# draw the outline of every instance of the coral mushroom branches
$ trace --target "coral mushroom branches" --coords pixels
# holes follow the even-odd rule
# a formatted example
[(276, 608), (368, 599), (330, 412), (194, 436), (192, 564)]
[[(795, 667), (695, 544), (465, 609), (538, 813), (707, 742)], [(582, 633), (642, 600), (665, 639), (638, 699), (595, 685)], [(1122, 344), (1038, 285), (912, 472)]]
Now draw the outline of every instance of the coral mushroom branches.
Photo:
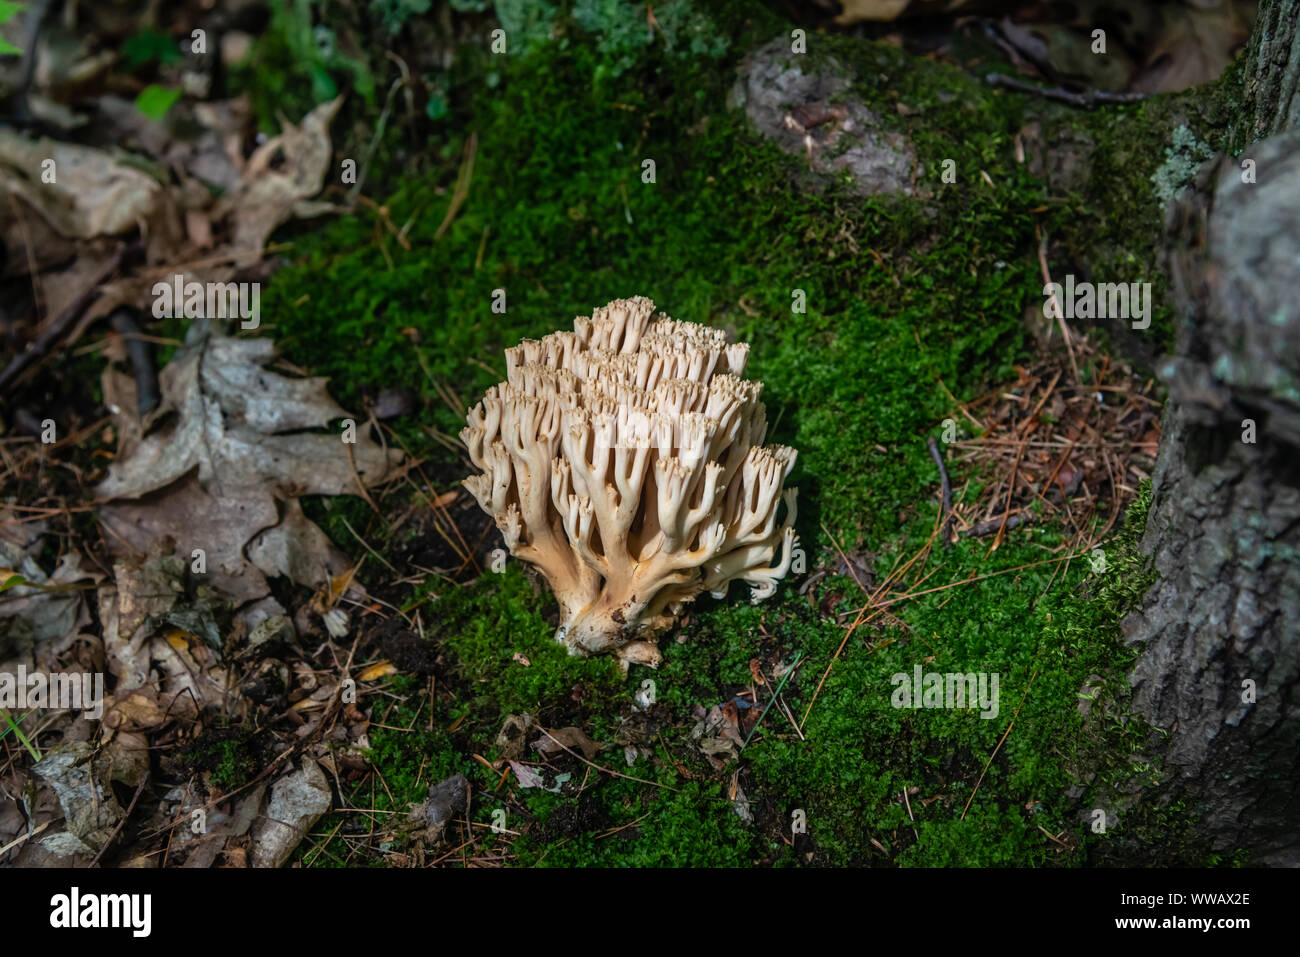
[(471, 411), (460, 436), (478, 473), (463, 482), (497, 524), (512, 555), (537, 566), (556, 594), (562, 616), (556, 636), (574, 654), (616, 653), (625, 671), (630, 662), (656, 666), (661, 658), (654, 640), (701, 591), (722, 598), (732, 580), (749, 582), (754, 602), (771, 595), (792, 564), (797, 490), (781, 488), (798, 455), (792, 447), (764, 446), (767, 414), (759, 398), (763, 384), (742, 379), (749, 344), (728, 344), (724, 331), (655, 314), (650, 299), (617, 300), (574, 322), (574, 331), (558, 331), (506, 350), (507, 380), (493, 387)]

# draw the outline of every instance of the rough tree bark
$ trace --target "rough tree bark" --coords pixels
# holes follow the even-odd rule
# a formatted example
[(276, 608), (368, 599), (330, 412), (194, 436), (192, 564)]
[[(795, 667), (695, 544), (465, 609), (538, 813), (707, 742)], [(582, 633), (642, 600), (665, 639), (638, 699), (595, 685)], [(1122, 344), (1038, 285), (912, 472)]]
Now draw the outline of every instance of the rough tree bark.
[(1300, 0), (1266, 0), (1261, 4), (1249, 46), (1243, 55), (1245, 68), (1243, 105), (1245, 109), (1242, 119), (1252, 123), (1245, 141), (1300, 126)]
[[(1125, 638), (1144, 646), (1132, 674), (1135, 710), (1169, 734), (1158, 746), (1171, 773), (1162, 800), (1184, 799), (1197, 820), (1192, 829), (1219, 852), (1247, 851), (1255, 863), (1300, 866), (1300, 296), (1300, 94), (1300, 37), (1293, 20), (1286, 24), (1286, 59), (1256, 33), (1245, 81), (1263, 139), (1237, 158), (1222, 157), (1203, 168), (1195, 187), (1170, 210), (1167, 239), (1167, 264), (1179, 325), (1177, 355), (1160, 369), (1171, 391), (1142, 548), (1161, 577), (1146, 596), (1143, 609), (1124, 621)], [(1267, 33), (1279, 10), (1294, 18), (1299, 0), (1263, 5), (1260, 29)], [(1243, 159), (1254, 159), (1257, 183), (1243, 182)]]

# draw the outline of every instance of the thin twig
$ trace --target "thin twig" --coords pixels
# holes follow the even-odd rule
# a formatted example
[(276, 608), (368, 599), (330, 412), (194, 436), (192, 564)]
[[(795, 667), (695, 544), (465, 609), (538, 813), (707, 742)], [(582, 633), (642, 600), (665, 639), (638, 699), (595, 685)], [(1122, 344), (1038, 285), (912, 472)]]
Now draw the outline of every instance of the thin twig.
[(797, 668), (803, 656), (800, 650), (796, 655), (789, 669), (782, 677), (770, 700), (741, 745), (742, 751), (748, 744), (753, 735), (762, 723), (766, 715), (776, 701), (787, 681)]
[(927, 442), (931, 455), (937, 466), (940, 474), (941, 484), (942, 512), (943, 519), (941, 527), (941, 537), (946, 545), (950, 545), (949, 530), (952, 518), (952, 504), (951, 485), (942, 454), (933, 436), (927, 436)]
[(24, 371), (46, 355), (56, 342), (70, 330), (82, 313), (97, 296), (101, 285), (111, 277), (129, 256), (142, 249), (142, 242), (138, 238), (129, 243), (120, 244), (112, 257), (91, 280), (86, 287), (50, 324), (43, 334), (30, 344), (27, 349), (17, 354), (0, 374), (0, 394), (4, 394)]
[(1029, 692), (1037, 672), (1037, 668), (1031, 675), (1021, 700), (1006, 730), (988, 759), (971, 795), (964, 808), (960, 819), (963, 820), (993, 760), (1012, 729)]
[(905, 785), (902, 791), (903, 800), (910, 820), (913, 824), (912, 829), (915, 837), (919, 842), (919, 834), (914, 826), (914, 818), (909, 799), (907, 786)]
[(1147, 94), (1137, 92), (1123, 93), (1113, 93), (1097, 90), (1074, 92), (1061, 87), (1045, 87), (1003, 74), (990, 73), (984, 78), (990, 86), (998, 86), (1055, 100), (1084, 109), (1091, 109), (1099, 105), (1110, 104), (1126, 104), (1140, 102), (1146, 98)]
[(378, 145), (385, 131), (391, 110), (393, 99), (399, 88), (409, 83), (409, 70), (401, 60), (395, 57), (403, 73), (393, 81), (387, 93), (382, 111), (375, 125), (373, 134), (364, 156), (355, 182), (348, 193), (349, 199), (356, 199), (364, 185), (370, 165)]
[(960, 534), (967, 537), (982, 537), (999, 530), (1015, 528), (1026, 520), (1024, 515), (1018, 512), (1014, 514), (1004, 514), (983, 522), (978, 523), (970, 528), (962, 530)]
[(132, 310), (126, 307), (118, 307), (109, 316), (110, 327), (124, 340), (127, 354), (137, 392), (137, 413), (142, 419), (160, 403), (158, 374), (154, 367), (152, 345), (143, 334)]
[(1017, 431), (1028, 428), (1035, 420), (1038, 414), (1051, 396), (1061, 376), (1061, 370), (1057, 368), (1056, 372), (1042, 397), (1030, 413), (1017, 427)]
[(35, 246), (31, 239), (25, 216), (24, 217), (15, 193), (10, 193), (9, 198), (11, 207), (16, 221), (22, 234), (22, 238), (27, 260), (28, 271), (32, 289), (34, 303), (37, 314), (44, 314), (46, 310), (45, 298), (42, 292), (39, 269), (37, 265), (35, 254)]
[(653, 812), (646, 812), (646, 814), (627, 823), (595, 836), (593, 840), (600, 840), (626, 829), (637, 825)]
[(464, 149), (464, 158), (461, 165), (451, 200), (443, 220), (433, 238), (435, 242), (443, 237), (468, 196), (470, 183), (472, 179), (477, 148), (477, 133), (472, 131)]
[(345, 517), (340, 516), (343, 523), (348, 530), (367, 551), (371, 555), (395, 574), (400, 574), (396, 568), (381, 555), (372, 548), (365, 540), (350, 524)]
[(838, 541), (822, 522), (821, 527), (823, 531), (830, 539), (845, 567), (849, 574), (864, 594), (870, 594), (869, 589), (862, 582), (859, 578), (853, 564), (849, 559)]
[[(1065, 343), (1076, 385), (1082, 386), (1082, 381), (1078, 368), (1069, 331), (1064, 319), (1064, 308), (1052, 291), (1052, 301), (1056, 307), (1055, 312)], [(1040, 237), (1040, 241), (1038, 253), (1041, 274), (1045, 285), (1051, 285), (1052, 282), (1046, 259), (1048, 237), (1036, 224), (1035, 229)]]
[(902, 601), (928, 594), (1023, 570), (1048, 564), (1066, 562), (1086, 555), (1088, 551), (1084, 550), (1079, 552), (1040, 561), (1020, 565), (960, 580), (932, 588), (908, 592), (886, 600), (874, 606), (870, 603), (859, 610), (866, 611), (869, 607), (875, 612)]
[(146, 773), (142, 778), (126, 811), (109, 837), (91, 862), (90, 867), (95, 867), (103, 855), (114, 841), (133, 811), (149, 779)]
[(1007, 522), (1011, 513), (1011, 500), (1014, 494), (1015, 488), (1024, 451), (1024, 443), (1027, 439), (1027, 433), (1018, 448), (1009, 483), (1007, 497), (1003, 512), (1002, 521), (990, 550), (990, 554), (1002, 544), (1007, 526)]
[(557, 739), (546, 728), (541, 728), (542, 732), (567, 753), (578, 760), (601, 772), (617, 777), (677, 792), (680, 790), (668, 785), (628, 775), (603, 767), (588, 760), (582, 756), (574, 752)]
[(29, 839), (38, 835), (48, 828), (53, 821), (47, 821), (34, 829), (29, 833), (24, 833), (7, 844), (0, 848), (0, 858), (2, 858), (8, 851), (21, 844)]
[[(823, 674), (799, 724), (800, 731), (805, 725), (822, 688), (830, 673), (835, 662), (840, 656), (857, 627), (875, 616), (879, 609), (890, 603), (888, 601), (876, 607), (877, 600), (903, 575), (907, 573), (915, 562), (928, 552), (935, 536), (939, 532), (937, 523), (925, 545), (904, 564), (891, 570), (879, 587), (869, 595), (867, 603), (859, 610), (854, 622), (849, 628)], [(871, 614), (867, 614), (868, 609), (872, 609)]]

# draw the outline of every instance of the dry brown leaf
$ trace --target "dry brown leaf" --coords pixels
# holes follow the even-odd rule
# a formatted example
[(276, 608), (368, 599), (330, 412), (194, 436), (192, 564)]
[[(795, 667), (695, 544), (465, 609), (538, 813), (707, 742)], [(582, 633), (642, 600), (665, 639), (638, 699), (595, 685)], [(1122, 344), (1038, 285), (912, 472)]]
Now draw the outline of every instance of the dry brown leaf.
[(194, 548), (202, 548), (209, 582), (225, 595), (242, 602), (268, 595), (269, 587), (259, 565), (244, 556), (244, 547), (250, 540), (279, 520), (273, 496), (264, 488), (242, 487), (237, 497), (215, 497), (204, 491), (192, 473), (169, 487), (136, 500), (109, 501), (99, 510), (107, 547), (113, 555), (146, 554), (165, 538), (175, 542), (175, 555), (190, 564)]
[(341, 105), (342, 96), (317, 107), (303, 119), (301, 127), (286, 123), (284, 131), (258, 148), (249, 159), (243, 171), (243, 182), (226, 204), (233, 214), (233, 247), (238, 252), (261, 252), (273, 230), (299, 212), (325, 212), (329, 207), (298, 208), (299, 204), (320, 191), (331, 162), (332, 150), (328, 132), (329, 124)]
[(845, 25), (862, 22), (887, 22), (898, 18), (911, 5), (911, 0), (840, 0), (841, 12), (835, 19), (838, 24)]
[[(277, 525), (258, 534), (247, 546), (247, 556), (267, 576), (285, 575), (295, 584), (318, 588), (333, 584), (350, 566), (348, 558), (316, 525), (306, 518), (297, 499), (290, 499), (282, 504), (283, 517)], [(345, 581), (351, 584), (351, 576), (346, 576)]]
[(362, 670), (358, 675), (358, 680), (364, 682), (370, 682), (389, 675), (396, 674), (398, 669), (390, 662), (386, 661), (381, 661), (367, 667)]
[(592, 760), (601, 749), (601, 745), (595, 742), (577, 727), (572, 726), (549, 731), (549, 735), (544, 734), (534, 742), (534, 748), (545, 755), (558, 752), (562, 752), (564, 748), (581, 752), (588, 760)]
[(264, 339), (239, 339), (214, 333), (185, 347), (159, 375), (163, 401), (151, 421), (164, 424), (131, 443), (132, 429), (122, 429), (125, 444), (96, 493), (105, 498), (135, 498), (167, 486), (197, 466), (199, 484), (214, 494), (227, 494), (246, 486), (269, 486), (299, 494), (342, 494), (358, 492), (357, 475), (369, 486), (383, 480), (401, 458), (400, 452), (385, 452), (360, 429), (350, 449), (340, 435), (298, 431), (322, 428), (346, 415), (326, 394), (324, 378), (291, 379), (263, 368), (276, 355), (272, 341)]
[[(185, 649), (179, 649), (164, 637), (156, 636), (149, 641), (149, 653), (159, 675), (160, 697), (170, 714), (192, 717), (209, 708), (219, 709), (236, 719), (249, 705), (248, 700), (240, 696), (228, 671), (220, 665), (215, 653), (203, 643), (196, 642)], [(226, 707), (233, 702), (234, 707)]]
[(64, 813), (65, 830), (47, 836), (40, 841), (46, 849), (59, 856), (94, 855), (108, 843), (124, 813), (110, 785), (112, 769), (108, 761), (92, 762), (93, 748), (85, 741), (66, 741), (45, 754), (33, 769), (42, 781), (54, 789)]
[(292, 852), (315, 823), (332, 805), (331, 787), (320, 767), (309, 758), (304, 758), (301, 769), (282, 777), (273, 784), (265, 816), (258, 819), (253, 830), (251, 862), (253, 867), (279, 867), (287, 861)]
[[(152, 218), (163, 200), (163, 187), (154, 179), (103, 150), (46, 139), (36, 140), (0, 129), (0, 185), (21, 198), (63, 236), (80, 239), (119, 235)], [(48, 170), (53, 170), (54, 182), (46, 182)]]
[[(80, 244), (75, 240), (63, 235), (26, 203), (11, 195), (0, 201), (0, 239), (8, 250), (21, 250), (21, 255), (7, 255), (0, 270), (0, 276), (6, 279), (26, 275), (34, 268), (37, 273), (63, 266), (75, 260)], [(40, 282), (41, 291), (45, 290), (45, 284)]]
[[(385, 479), (401, 460), (400, 453), (387, 452), (358, 429), (355, 443), (344, 443), (342, 432), (311, 432), (347, 415), (326, 394), (324, 379), (291, 379), (263, 368), (275, 356), (272, 342), (262, 339), (236, 339), (214, 333), (184, 348), (160, 375), (162, 398), (159, 410), (143, 422), (134, 414), (133, 387), (125, 375), (109, 370), (104, 376), (104, 393), (118, 425), (121, 452), (97, 492), (109, 500), (100, 510), (110, 550), (119, 555), (151, 553), (163, 543), (187, 564), (201, 548), (210, 583), (242, 604), (270, 594), (265, 576), (286, 575), (295, 583), (319, 589), (348, 571), (348, 559), (302, 512), (295, 495), (354, 493)], [(128, 620), (122, 634), (131, 635), (136, 625)]]
[(1240, 0), (1201, 0), (1194, 4), (1165, 5), (1162, 9), (1164, 16), (1162, 28), (1149, 49), (1142, 69), (1133, 82), (1133, 90), (1149, 93), (1175, 93), (1211, 81), (1218, 77), (1232, 60), (1237, 50), (1249, 38), (1252, 22)]
[(56, 659), (74, 641), (82, 626), (90, 622), (80, 590), (74, 586), (87, 580), (98, 580), (100, 574), (80, 568), (81, 556), (75, 552), (67, 552), (52, 573), (47, 575), (36, 561), (7, 539), (0, 539), (0, 567), (22, 576), (30, 584), (11, 587), (4, 594), (4, 601), (0, 602), (0, 665), (23, 663), (57, 671)]
[(157, 702), (157, 690), (151, 686), (147, 686), (111, 696), (105, 704), (104, 726), (109, 729), (122, 729), (151, 730), (163, 724), (167, 719), (166, 710)]

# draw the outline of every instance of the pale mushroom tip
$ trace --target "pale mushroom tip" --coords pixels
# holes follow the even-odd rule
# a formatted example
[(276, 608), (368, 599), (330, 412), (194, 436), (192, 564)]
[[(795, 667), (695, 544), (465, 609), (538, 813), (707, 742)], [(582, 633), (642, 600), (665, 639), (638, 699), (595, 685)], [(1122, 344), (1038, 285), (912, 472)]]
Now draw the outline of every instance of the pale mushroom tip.
[(796, 489), (782, 489), (798, 455), (792, 447), (763, 445), (767, 427), (761, 383), (742, 379), (749, 349), (747, 343), (728, 343), (725, 331), (656, 314), (651, 300), (639, 297), (614, 301), (575, 321), (573, 331), (558, 331), (506, 350), (507, 381), (492, 387), (470, 413), (460, 436), (478, 473), (463, 482), (500, 529), (511, 554), (537, 567), (556, 594), (562, 616), (555, 636), (575, 655), (616, 654), (625, 671), (630, 663), (656, 667), (661, 657), (655, 640), (702, 591), (722, 599), (734, 579), (749, 583), (753, 602), (770, 596), (790, 568), (795, 546)]

